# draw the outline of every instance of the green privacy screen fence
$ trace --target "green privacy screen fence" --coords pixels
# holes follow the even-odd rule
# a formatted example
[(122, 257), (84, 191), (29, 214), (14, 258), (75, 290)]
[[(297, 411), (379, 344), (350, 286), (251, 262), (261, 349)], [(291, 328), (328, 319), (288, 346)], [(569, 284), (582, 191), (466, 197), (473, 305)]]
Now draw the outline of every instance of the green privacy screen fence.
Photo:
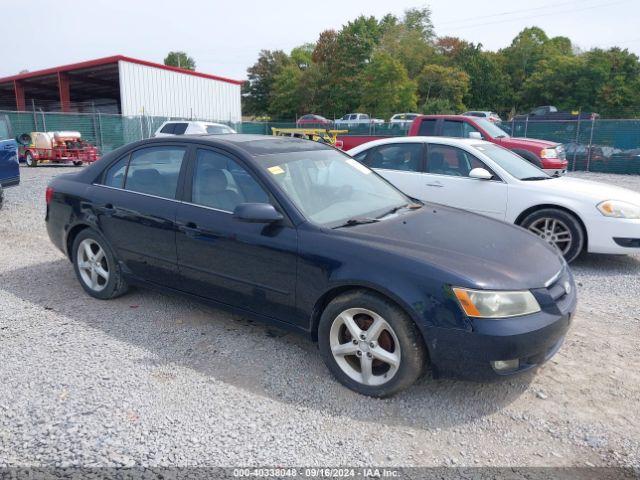
[[(530, 121), (504, 122), (501, 126), (506, 132), (514, 136), (542, 139), (562, 143), (565, 147), (570, 170), (632, 174), (640, 174), (640, 120), (605, 120), (596, 119), (577, 121)], [(153, 136), (158, 127), (169, 118), (165, 117), (139, 116), (131, 117), (98, 113), (92, 114), (25, 112), (6, 112), (0, 111), (0, 115), (7, 115), (15, 135), (37, 131), (55, 131), (66, 130), (79, 131), (84, 139), (97, 146), (105, 153), (128, 143)], [(221, 122), (229, 125), (240, 133), (261, 134), (271, 135), (271, 128), (295, 128), (295, 122), (245, 122), (237, 123)], [(397, 136), (406, 135), (406, 129), (390, 124), (375, 124), (346, 129), (349, 135)]]

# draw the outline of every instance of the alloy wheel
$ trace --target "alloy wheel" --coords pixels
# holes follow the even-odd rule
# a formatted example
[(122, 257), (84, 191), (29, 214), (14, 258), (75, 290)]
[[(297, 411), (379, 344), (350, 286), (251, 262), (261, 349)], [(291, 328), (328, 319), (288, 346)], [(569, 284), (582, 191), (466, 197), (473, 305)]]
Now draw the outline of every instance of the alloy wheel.
[(563, 221), (555, 218), (544, 217), (537, 220), (528, 227), (528, 230), (534, 233), (561, 252), (564, 256), (571, 248), (573, 243), (573, 237), (569, 228)]
[(87, 238), (79, 244), (77, 252), (77, 262), (80, 275), (84, 283), (92, 290), (96, 292), (102, 291), (107, 285), (109, 280), (109, 265), (103, 248), (94, 240), (90, 238)]
[(336, 362), (343, 372), (352, 379), (364, 385), (371, 386), (383, 385), (392, 379), (399, 369), (401, 361), (400, 343), (391, 326), (379, 315), (372, 311), (361, 308), (350, 308), (339, 314), (333, 321), (329, 336), (329, 342), (332, 354)]

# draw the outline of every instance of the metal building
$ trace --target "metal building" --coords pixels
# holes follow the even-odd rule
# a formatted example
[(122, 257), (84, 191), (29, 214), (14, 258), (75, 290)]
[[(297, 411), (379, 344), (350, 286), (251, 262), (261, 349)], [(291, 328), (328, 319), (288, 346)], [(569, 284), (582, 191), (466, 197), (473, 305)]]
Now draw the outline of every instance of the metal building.
[(0, 110), (24, 111), (37, 110), (43, 111), (116, 113), (128, 116), (141, 115), (193, 118), (236, 122), (241, 121), (241, 81), (163, 65), (119, 55), (0, 78)]

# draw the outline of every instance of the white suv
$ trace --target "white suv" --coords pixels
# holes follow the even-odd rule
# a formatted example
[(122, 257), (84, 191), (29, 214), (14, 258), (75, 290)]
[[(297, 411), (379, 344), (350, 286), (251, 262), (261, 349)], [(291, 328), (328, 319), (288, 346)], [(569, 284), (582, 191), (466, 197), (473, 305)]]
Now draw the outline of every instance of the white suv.
[(235, 130), (226, 125), (217, 123), (198, 121), (166, 121), (157, 129), (154, 135), (156, 137), (161, 137), (177, 135), (207, 135), (230, 134), (237, 133)]

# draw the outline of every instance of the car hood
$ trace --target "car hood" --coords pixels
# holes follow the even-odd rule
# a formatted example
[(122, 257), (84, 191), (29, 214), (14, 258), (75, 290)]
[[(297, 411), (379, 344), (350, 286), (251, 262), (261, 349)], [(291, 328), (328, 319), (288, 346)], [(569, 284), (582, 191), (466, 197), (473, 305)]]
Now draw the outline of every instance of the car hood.
[(564, 176), (562, 177), (555, 177), (548, 180), (532, 182), (521, 182), (533, 188), (538, 191), (547, 191), (559, 194), (573, 199), (577, 198), (576, 195), (591, 199), (597, 202), (608, 200), (619, 200), (635, 204), (640, 206), (640, 193), (632, 190), (604, 183)]
[(507, 138), (501, 139), (501, 143), (512, 148), (522, 147), (525, 148), (540, 148), (540, 149), (558, 146), (559, 144), (556, 142), (528, 138), (511, 137)]
[(507, 290), (529, 289), (542, 287), (559, 272), (565, 261), (547, 244), (534, 235), (519, 227), (473, 213), (435, 204), (426, 204), (423, 208), (377, 222), (339, 229), (338, 231), (356, 241), (365, 242), (375, 249), (381, 249), (388, 253), (411, 257), (419, 265), (425, 263), (449, 274), (464, 286), (477, 288)]

